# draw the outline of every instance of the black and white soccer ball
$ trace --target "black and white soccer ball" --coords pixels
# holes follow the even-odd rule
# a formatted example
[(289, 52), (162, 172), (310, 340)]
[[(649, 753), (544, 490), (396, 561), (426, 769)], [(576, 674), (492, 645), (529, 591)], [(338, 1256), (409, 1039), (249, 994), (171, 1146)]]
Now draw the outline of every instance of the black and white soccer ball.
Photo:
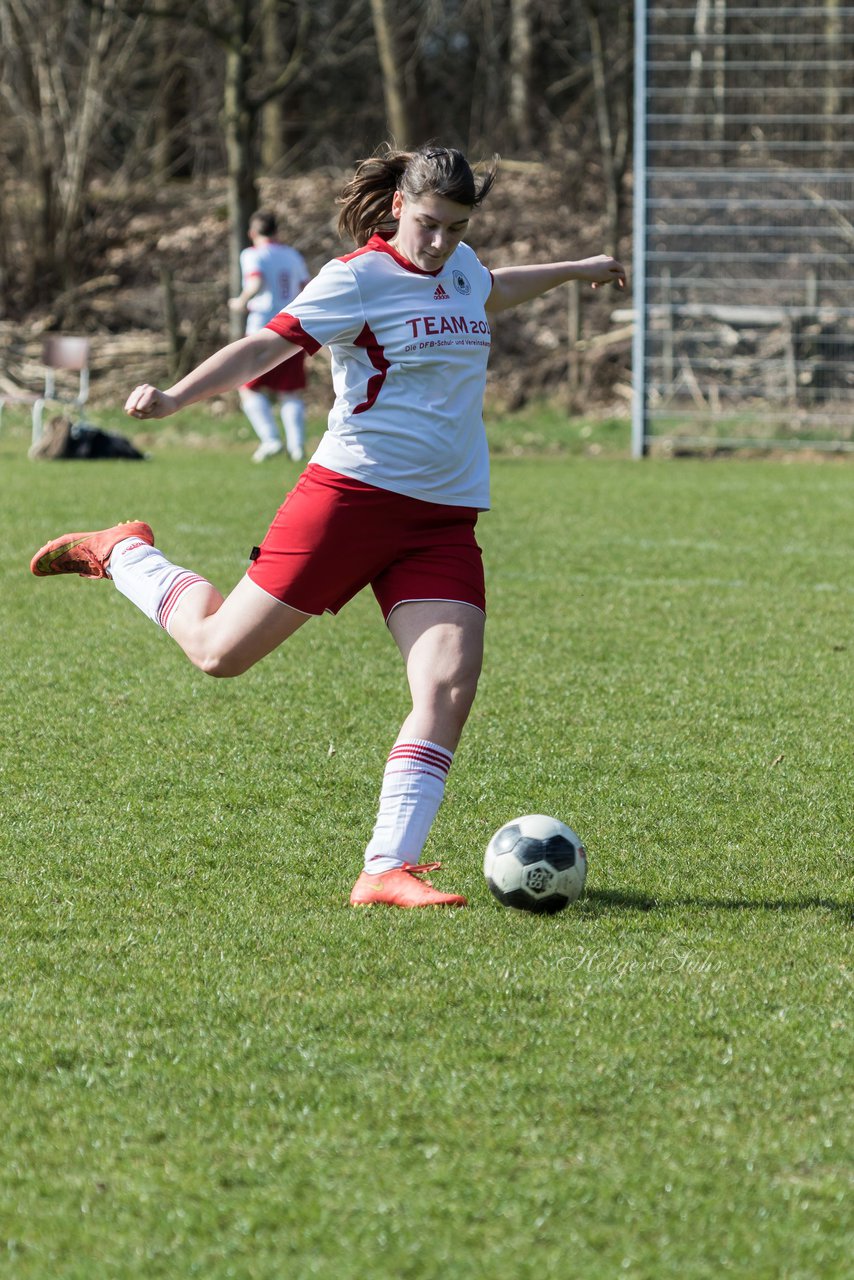
[(485, 853), (484, 872), (490, 890), (502, 905), (537, 913), (551, 914), (562, 910), (578, 898), (584, 887), (587, 865), (586, 851), (578, 835), (569, 827), (555, 818), (543, 815), (526, 815), (512, 820), (497, 830), (490, 840)]

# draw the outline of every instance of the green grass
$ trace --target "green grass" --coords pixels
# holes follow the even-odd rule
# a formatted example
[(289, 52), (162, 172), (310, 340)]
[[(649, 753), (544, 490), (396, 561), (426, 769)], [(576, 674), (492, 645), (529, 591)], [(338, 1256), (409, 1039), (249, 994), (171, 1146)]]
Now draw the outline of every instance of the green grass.
[[(248, 465), (246, 448), (157, 447), (150, 463), (29, 464), (15, 429), (1, 437), (4, 629), (2, 654), (0, 1091), (5, 1115), (0, 1185), (0, 1274), (24, 1280), (145, 1277), (514, 1280), (691, 1280), (729, 1275), (752, 1280), (841, 1280), (852, 1272), (852, 788), (852, 468), (841, 464), (574, 460), (558, 450), (514, 458), (513, 429), (504, 426), (491, 512), (479, 525), (489, 580), (490, 618), (483, 683), (427, 853), (446, 860), (440, 883), (469, 894), (471, 909), (457, 913), (352, 912), (344, 904), (370, 830), (382, 765), (407, 703), (399, 662), (369, 594), (312, 625), (238, 682), (206, 680), (107, 583), (32, 580), (28, 556), (48, 536), (136, 515), (150, 520), (166, 552), (226, 587), (236, 580), (296, 468)], [(554, 919), (505, 912), (489, 897), (480, 870), (487, 837), (509, 817), (551, 811), (578, 829), (590, 849), (588, 888), (582, 901)], [(555, 439), (552, 421), (523, 429)]]
[[(628, 418), (568, 417), (560, 408), (542, 403), (517, 412), (489, 412), (490, 445), (494, 456), (623, 456), (628, 457), (630, 452), (630, 423)], [(84, 419), (93, 425), (132, 437), (143, 451), (150, 448), (162, 452), (164, 447), (201, 447), (250, 454), (257, 441), (247, 420), (237, 406), (237, 396), (227, 396), (216, 402), (213, 411), (209, 405), (195, 406), (153, 427), (130, 420), (120, 409), (101, 406), (87, 406)], [(3, 431), (7, 438), (25, 449), (30, 428), (30, 411), (12, 406), (3, 411)], [(325, 420), (310, 415), (307, 430), (309, 446), (315, 447), (325, 427)]]

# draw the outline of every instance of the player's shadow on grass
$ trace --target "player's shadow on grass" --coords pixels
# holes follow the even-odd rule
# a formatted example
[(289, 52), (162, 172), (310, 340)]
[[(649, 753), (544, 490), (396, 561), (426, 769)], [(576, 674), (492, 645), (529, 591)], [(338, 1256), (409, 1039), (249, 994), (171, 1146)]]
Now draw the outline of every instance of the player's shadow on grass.
[(751, 899), (743, 897), (723, 898), (706, 898), (698, 896), (671, 897), (635, 894), (616, 890), (593, 890), (586, 892), (579, 906), (586, 906), (591, 914), (603, 914), (608, 911), (632, 911), (646, 913), (673, 908), (694, 908), (704, 910), (761, 911), (786, 912), (822, 909), (846, 914), (854, 920), (854, 904), (827, 898), (807, 897), (800, 899)]

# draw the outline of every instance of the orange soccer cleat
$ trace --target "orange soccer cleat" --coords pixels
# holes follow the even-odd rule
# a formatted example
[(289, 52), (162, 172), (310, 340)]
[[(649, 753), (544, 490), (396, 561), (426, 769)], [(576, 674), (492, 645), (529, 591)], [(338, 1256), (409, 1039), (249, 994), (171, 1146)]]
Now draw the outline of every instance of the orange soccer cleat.
[(434, 889), (430, 881), (422, 878), (427, 873), (442, 868), (440, 861), (415, 866), (407, 863), (391, 871), (375, 875), (362, 871), (350, 895), (350, 906), (363, 906), (378, 904), (408, 908), (436, 906), (462, 907), (467, 905), (467, 900), (463, 895), (442, 893)]
[(131, 521), (118, 524), (108, 529), (89, 533), (69, 533), (51, 541), (41, 548), (32, 559), (30, 567), (33, 574), (39, 576), (75, 573), (85, 577), (96, 579), (107, 577), (107, 566), (113, 550), (118, 543), (126, 539), (134, 538), (153, 546), (154, 540), (151, 528), (145, 522)]

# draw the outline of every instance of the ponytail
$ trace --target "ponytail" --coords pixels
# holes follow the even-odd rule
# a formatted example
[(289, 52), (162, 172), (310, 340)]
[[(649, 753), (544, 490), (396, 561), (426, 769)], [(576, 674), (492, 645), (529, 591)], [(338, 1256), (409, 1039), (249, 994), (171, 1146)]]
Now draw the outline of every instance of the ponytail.
[(381, 153), (359, 162), (353, 176), (343, 189), (339, 202), (341, 206), (338, 222), (339, 234), (350, 236), (360, 248), (376, 233), (392, 233), (397, 225), (391, 214), (393, 194), (398, 190), (413, 200), (427, 194), (436, 194), (471, 208), (480, 204), (492, 186), (496, 176), (497, 157), (479, 185), (466, 158), (456, 149), (426, 146), (410, 152), (394, 150), (387, 145)]
[(339, 235), (350, 236), (360, 248), (378, 231), (392, 231), (394, 225), (391, 210), (393, 196), (402, 181), (409, 156), (407, 152), (395, 152), (389, 147), (386, 152), (360, 161), (353, 176), (343, 189), (339, 201), (341, 208), (338, 220)]

